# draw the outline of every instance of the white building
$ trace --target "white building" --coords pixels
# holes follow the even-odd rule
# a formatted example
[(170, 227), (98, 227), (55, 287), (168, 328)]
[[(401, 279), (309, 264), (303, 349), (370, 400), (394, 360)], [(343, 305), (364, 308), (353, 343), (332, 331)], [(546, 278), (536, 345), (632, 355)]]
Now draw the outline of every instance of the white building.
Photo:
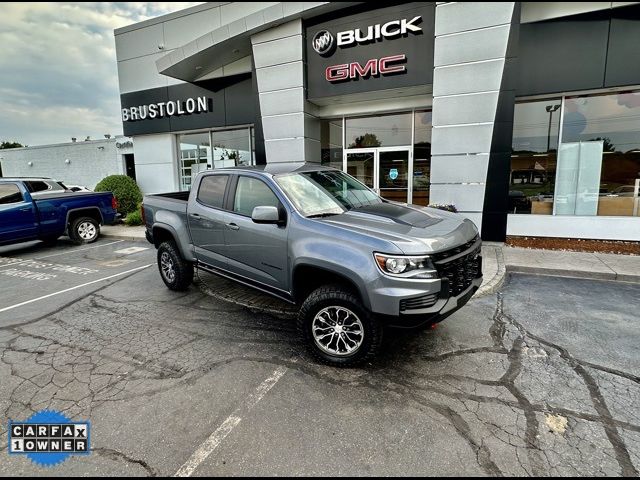
[(107, 176), (118, 174), (126, 174), (135, 179), (135, 166), (133, 152), (133, 144), (131, 138), (120, 136), (115, 138), (81, 141), (58, 144), (26, 147), (0, 150), (0, 159), (3, 177), (49, 177), (69, 185), (80, 185), (93, 189), (98, 182)]

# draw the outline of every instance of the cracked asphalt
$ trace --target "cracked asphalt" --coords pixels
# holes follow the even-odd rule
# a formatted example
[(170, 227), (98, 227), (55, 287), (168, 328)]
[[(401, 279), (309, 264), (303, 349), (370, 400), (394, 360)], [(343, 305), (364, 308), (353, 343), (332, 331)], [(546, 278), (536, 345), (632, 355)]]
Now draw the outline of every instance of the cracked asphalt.
[[(512, 275), (497, 294), (475, 299), (434, 330), (416, 333), (388, 332), (381, 356), (364, 368), (343, 370), (314, 364), (299, 343), (292, 322), (212, 298), (196, 285), (185, 293), (172, 292), (164, 287), (155, 266), (155, 251), (147, 244), (103, 239), (89, 248), (72, 246), (63, 240), (54, 248), (36, 243), (0, 248), (0, 475), (174, 475), (228, 418), (237, 419), (209, 455), (199, 459), (193, 475), (512, 475), (637, 475), (640, 468), (640, 285), (566, 278)], [(87, 457), (73, 457), (59, 466), (44, 470), (22, 456), (7, 455), (7, 420), (23, 420), (42, 408), (58, 409), (74, 420), (91, 420), (93, 453)], [(254, 393), (276, 370), (284, 373), (257, 400)]]

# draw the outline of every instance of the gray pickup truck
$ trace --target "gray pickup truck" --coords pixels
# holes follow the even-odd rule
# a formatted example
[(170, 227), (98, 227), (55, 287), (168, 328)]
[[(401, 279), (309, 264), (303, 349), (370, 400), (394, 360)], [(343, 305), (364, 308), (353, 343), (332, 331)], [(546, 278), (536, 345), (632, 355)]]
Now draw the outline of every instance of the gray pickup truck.
[(476, 226), (463, 216), (445, 211), (387, 201), (348, 174), (336, 169), (307, 164), (272, 164), (267, 166), (221, 169), (199, 173), (190, 191), (145, 196), (142, 209), (148, 240), (156, 246), (160, 276), (171, 290), (184, 290), (192, 283), (194, 267), (217, 274), (268, 293), (300, 307), (297, 322), (301, 336), (316, 359), (338, 366), (353, 365), (372, 358), (379, 350), (384, 327), (425, 328), (439, 322), (464, 305), (481, 285), (481, 243)]

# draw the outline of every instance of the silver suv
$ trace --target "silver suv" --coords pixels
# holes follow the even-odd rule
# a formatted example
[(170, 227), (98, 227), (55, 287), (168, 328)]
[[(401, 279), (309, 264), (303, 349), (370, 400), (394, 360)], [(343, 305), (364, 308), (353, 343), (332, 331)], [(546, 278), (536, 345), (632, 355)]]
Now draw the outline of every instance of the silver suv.
[(142, 209), (148, 238), (158, 249), (158, 263), (161, 277), (170, 289), (185, 290), (192, 281), (194, 267), (235, 280), (299, 306), (298, 329), (313, 355), (324, 362), (340, 366), (352, 365), (372, 358), (380, 347), (384, 327), (425, 328), (439, 322), (464, 305), (481, 284), (481, 243), (476, 226), (461, 215), (434, 209), (388, 201), (349, 175), (336, 169), (306, 164), (274, 164), (265, 166), (215, 170), (199, 173), (190, 192), (184, 192), (145, 196)]

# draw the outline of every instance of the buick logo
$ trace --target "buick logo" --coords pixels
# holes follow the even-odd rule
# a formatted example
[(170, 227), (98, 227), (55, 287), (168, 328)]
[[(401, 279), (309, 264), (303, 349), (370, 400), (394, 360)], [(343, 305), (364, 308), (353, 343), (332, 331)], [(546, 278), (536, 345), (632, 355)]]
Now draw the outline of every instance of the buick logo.
[(321, 30), (315, 34), (312, 40), (312, 47), (318, 54), (322, 55), (326, 55), (331, 53), (335, 45), (335, 41), (333, 35), (329, 31), (325, 30)]

